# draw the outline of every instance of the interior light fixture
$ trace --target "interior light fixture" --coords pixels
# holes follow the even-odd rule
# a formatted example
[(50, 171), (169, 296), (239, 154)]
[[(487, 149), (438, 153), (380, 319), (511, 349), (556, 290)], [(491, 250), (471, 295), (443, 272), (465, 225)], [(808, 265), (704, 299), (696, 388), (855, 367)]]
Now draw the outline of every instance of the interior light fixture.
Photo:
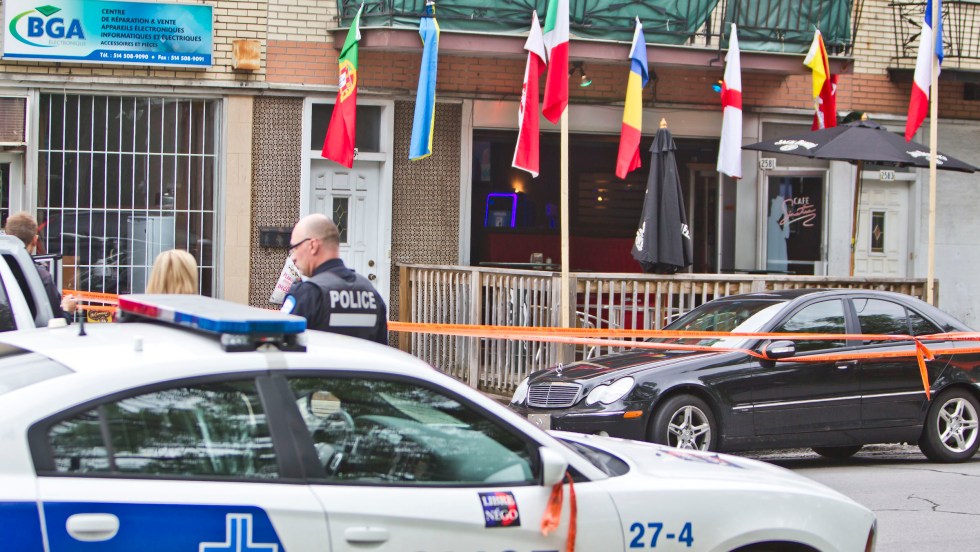
[(576, 71), (580, 73), (581, 77), (580, 81), (579, 86), (584, 88), (589, 86), (592, 84), (592, 80), (589, 78), (584, 70), (584, 62), (580, 61), (576, 61), (572, 63), (572, 66), (569, 72), (569, 76), (575, 76)]

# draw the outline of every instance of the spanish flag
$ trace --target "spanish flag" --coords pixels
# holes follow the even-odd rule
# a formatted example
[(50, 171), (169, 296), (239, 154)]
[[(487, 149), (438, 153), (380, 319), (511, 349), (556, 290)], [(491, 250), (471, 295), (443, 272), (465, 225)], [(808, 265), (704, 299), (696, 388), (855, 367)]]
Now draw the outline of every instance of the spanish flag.
[(812, 43), (803, 65), (811, 68), (813, 77), (812, 93), (815, 112), (811, 130), (836, 127), (836, 88), (838, 80), (837, 76), (831, 75), (828, 57), (822, 35), (817, 29)]
[(348, 168), (352, 168), (354, 157), (356, 130), (357, 75), (358, 61), (359, 22), (363, 6), (363, 2), (350, 27), (338, 61), (339, 82), (337, 95), (321, 153), (322, 157), (332, 160)]
[(619, 178), (624, 179), (628, 173), (641, 166), (639, 147), (642, 130), (642, 91), (649, 79), (648, 71), (647, 48), (641, 22), (637, 16), (630, 57), (631, 61), (631, 69), (628, 80), (621, 132), (621, 137), (617, 161), (616, 174)]

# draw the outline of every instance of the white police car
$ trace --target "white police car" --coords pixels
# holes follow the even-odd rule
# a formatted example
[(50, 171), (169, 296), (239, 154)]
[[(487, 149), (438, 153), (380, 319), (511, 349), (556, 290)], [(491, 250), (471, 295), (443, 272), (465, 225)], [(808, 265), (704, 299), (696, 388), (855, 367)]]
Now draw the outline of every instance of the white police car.
[[(576, 550), (860, 551), (874, 548), (875, 517), (868, 509), (821, 485), (774, 466), (726, 455), (681, 451), (638, 442), (574, 434), (547, 434), (492, 400), (399, 351), (362, 340), (305, 330), (304, 319), (201, 297), (136, 295), (120, 298), (124, 318), (146, 317), (177, 322), (171, 325), (145, 321), (11, 332), (0, 336), (0, 549), (25, 552), (74, 550), (265, 551), (563, 551), (572, 532)], [(541, 528), (550, 499), (567, 472), (575, 485), (564, 484), (559, 525), (545, 536)]]

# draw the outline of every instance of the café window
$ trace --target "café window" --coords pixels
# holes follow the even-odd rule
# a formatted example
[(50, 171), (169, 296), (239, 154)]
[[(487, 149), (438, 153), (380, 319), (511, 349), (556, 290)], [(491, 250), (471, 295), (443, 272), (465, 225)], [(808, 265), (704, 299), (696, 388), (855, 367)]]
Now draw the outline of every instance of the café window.
[(768, 197), (766, 213), (766, 271), (773, 273), (802, 274), (806, 275), (823, 274), (822, 267), (824, 205), (824, 182), (822, 176), (784, 176), (774, 175), (768, 177)]
[(39, 108), (38, 176), (37, 207), (41, 253), (62, 255), (62, 282), (65, 289), (113, 293), (139, 293), (144, 291), (155, 256), (166, 249), (179, 248), (189, 251), (198, 261), (200, 292), (212, 296), (215, 276), (213, 243), (215, 224), (215, 191), (218, 172), (216, 147), (219, 106), (218, 100), (151, 97), (97, 96), (68, 94), (41, 94)]

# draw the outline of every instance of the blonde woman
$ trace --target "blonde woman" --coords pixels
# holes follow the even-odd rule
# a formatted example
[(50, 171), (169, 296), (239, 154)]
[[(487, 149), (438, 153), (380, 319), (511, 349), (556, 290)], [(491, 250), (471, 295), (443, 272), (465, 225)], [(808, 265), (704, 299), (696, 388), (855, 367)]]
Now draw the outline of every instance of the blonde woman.
[(146, 289), (147, 294), (199, 294), (198, 283), (198, 268), (195, 258), (187, 251), (180, 249), (172, 249), (160, 253), (155, 260)]

